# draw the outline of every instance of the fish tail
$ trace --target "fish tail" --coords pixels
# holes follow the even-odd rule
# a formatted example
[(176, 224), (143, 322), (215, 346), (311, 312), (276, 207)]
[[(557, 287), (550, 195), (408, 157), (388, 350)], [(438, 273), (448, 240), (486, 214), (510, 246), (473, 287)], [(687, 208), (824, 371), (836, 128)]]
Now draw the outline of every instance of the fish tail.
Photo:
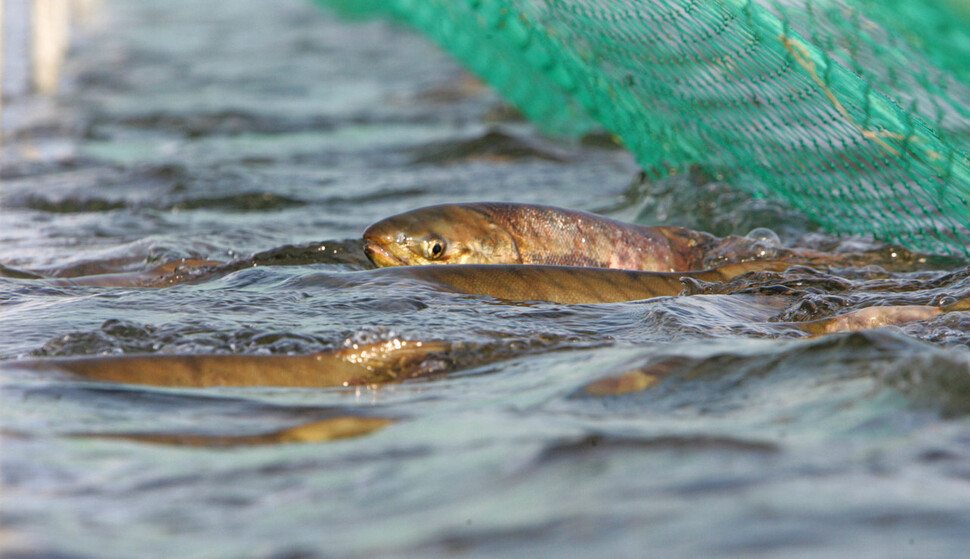
[(22, 270), (8, 267), (0, 263), (0, 277), (19, 279), (45, 279), (45, 276)]
[(941, 312), (970, 311), (970, 298), (950, 304), (941, 306), (940, 308)]

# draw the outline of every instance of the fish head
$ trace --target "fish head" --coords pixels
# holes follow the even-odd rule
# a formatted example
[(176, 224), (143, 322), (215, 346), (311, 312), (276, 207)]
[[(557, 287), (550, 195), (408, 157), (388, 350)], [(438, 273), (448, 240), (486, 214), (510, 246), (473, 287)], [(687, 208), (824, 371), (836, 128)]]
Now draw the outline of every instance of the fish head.
[(503, 225), (486, 213), (469, 204), (447, 204), (421, 208), (386, 218), (368, 227), (364, 232), (365, 254), (377, 267), (409, 265), (458, 264), (521, 263), (514, 237)]

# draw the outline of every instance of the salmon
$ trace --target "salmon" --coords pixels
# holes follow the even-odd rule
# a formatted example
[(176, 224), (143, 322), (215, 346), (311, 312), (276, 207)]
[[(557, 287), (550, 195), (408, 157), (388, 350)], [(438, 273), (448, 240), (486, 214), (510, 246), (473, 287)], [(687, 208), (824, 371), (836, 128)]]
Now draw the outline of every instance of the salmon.
[(804, 248), (782, 248), (776, 241), (764, 243), (747, 237), (728, 236), (723, 238), (681, 227), (669, 226), (640, 226), (585, 212), (533, 204), (485, 202), (437, 205), (421, 208), (386, 218), (368, 227), (364, 232), (365, 254), (377, 267), (436, 264), (527, 264), (595, 267), (660, 272), (672, 272), (701, 270), (724, 264), (758, 260), (783, 260), (789, 263), (821, 267), (858, 267), (874, 265), (903, 270), (944, 263), (937, 258), (913, 253), (899, 247), (885, 246), (859, 252), (830, 253)]
[(200, 388), (222, 386), (267, 386), (314, 387), (347, 386), (388, 382), (408, 377), (420, 371), (422, 365), (428, 357), (445, 355), (452, 348), (449, 343), (434, 341), (395, 340), (369, 344), (356, 344), (348, 348), (305, 355), (250, 355), (160, 354), (113, 356), (94, 356), (10, 361), (2, 362), (3, 367), (60, 372), (87, 380), (157, 386)]
[(525, 264), (593, 267), (662, 272), (694, 270), (702, 267), (698, 256), (717, 239), (710, 235), (678, 227), (643, 227), (584, 212), (539, 205), (486, 202), (482, 203), (437, 205), (418, 209), (383, 219), (364, 231), (365, 253), (377, 267), (435, 264)]
[(432, 284), (456, 292), (487, 296), (512, 301), (544, 301), (564, 304), (611, 303), (679, 295), (684, 288), (681, 278), (691, 278), (703, 281), (725, 281), (744, 273), (772, 271), (779, 272), (788, 268), (788, 263), (773, 261), (760, 261), (727, 265), (716, 269), (690, 272), (650, 272), (570, 266), (469, 264), (449, 266), (407, 266), (383, 268), (353, 274), (365, 274), (369, 277), (410, 279)]

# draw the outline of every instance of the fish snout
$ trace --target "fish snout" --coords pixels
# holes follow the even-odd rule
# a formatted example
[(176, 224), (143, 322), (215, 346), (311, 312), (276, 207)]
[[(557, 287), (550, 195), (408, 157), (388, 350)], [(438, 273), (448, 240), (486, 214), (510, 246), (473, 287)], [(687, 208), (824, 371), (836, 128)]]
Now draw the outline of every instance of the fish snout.
[(371, 240), (365, 240), (364, 253), (373, 264), (378, 267), (399, 266), (405, 263), (396, 257), (378, 243)]

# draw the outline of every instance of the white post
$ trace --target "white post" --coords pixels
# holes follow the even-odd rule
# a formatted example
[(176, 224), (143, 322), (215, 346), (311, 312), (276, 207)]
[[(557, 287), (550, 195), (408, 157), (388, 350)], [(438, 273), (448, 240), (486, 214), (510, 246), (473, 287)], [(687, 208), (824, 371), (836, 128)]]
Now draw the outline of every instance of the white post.
[(32, 17), (32, 64), (33, 84), (36, 91), (42, 94), (51, 94), (56, 91), (61, 68), (68, 46), (69, 24), (69, 5), (67, 0), (33, 0)]
[(5, 30), (4, 21), (4, 15), (5, 7), (4, 0), (0, 0), (0, 142), (3, 138), (3, 84), (4, 50)]
[[(18, 104), (9, 101), (36, 94), (49, 95), (57, 92), (62, 67), (69, 47), (70, 31), (73, 24), (86, 25), (92, 22), (101, 5), (101, 0), (0, 0), (0, 139), (11, 130), (4, 130), (4, 111), (3, 100), (6, 95), (7, 110)], [(7, 123), (17, 127), (7, 119)]]

